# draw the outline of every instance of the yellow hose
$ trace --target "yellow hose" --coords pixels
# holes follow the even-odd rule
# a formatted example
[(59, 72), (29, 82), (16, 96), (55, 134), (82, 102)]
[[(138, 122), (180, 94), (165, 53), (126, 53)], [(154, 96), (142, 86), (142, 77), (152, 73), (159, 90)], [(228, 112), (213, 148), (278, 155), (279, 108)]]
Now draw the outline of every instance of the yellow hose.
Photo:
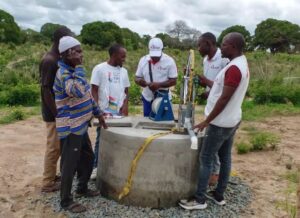
[(135, 173), (137, 165), (138, 162), (144, 152), (147, 148), (150, 143), (155, 139), (169, 134), (174, 132), (175, 130), (175, 128), (170, 131), (166, 132), (161, 132), (153, 135), (145, 139), (144, 143), (141, 146), (135, 156), (131, 163), (130, 171), (129, 172), (126, 183), (123, 188), (121, 193), (120, 193), (118, 197), (120, 201), (123, 197), (124, 197), (128, 195), (130, 191), (132, 184), (133, 177)]

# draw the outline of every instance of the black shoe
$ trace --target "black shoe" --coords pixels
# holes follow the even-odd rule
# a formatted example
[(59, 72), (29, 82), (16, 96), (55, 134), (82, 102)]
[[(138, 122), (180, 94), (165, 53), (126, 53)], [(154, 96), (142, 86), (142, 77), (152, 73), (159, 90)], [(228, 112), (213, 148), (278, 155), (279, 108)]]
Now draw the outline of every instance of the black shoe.
[(217, 204), (221, 206), (226, 204), (226, 203), (223, 196), (219, 194), (214, 190), (215, 191), (208, 191), (210, 192), (206, 193), (206, 196), (207, 198), (212, 200)]
[(200, 201), (199, 201), (195, 198), (191, 198), (193, 199), (185, 200), (187, 199), (180, 200), (179, 205), (183, 208), (187, 210), (195, 210), (204, 209), (208, 206), (207, 205), (205, 201), (206, 200)]

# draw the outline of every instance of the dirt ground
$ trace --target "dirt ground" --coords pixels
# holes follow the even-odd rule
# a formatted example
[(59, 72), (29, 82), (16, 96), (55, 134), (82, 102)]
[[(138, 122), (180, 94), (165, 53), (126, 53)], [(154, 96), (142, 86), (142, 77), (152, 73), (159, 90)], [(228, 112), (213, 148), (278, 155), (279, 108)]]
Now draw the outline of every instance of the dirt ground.
[[(12, 124), (0, 126), (0, 217), (10, 218), (15, 217), (64, 217), (63, 214), (54, 213), (50, 208), (44, 205), (40, 200), (44, 197), (40, 194), (41, 178), (43, 167), (43, 159), (45, 147), (45, 131), (44, 124), (39, 117), (32, 117), (32, 118)], [(275, 117), (268, 119), (263, 122), (244, 122), (239, 130), (237, 134), (237, 140), (243, 138), (245, 134), (243, 127), (250, 126), (275, 133), (280, 136), (281, 141), (277, 149), (273, 151), (253, 152), (243, 155), (239, 155), (233, 150), (233, 170), (252, 188), (254, 197), (249, 209), (240, 217), (288, 217), (287, 212), (280, 208), (276, 207), (276, 202), (287, 198), (284, 190), (287, 190), (287, 182), (282, 176), (287, 172), (286, 165), (290, 165), (294, 168), (296, 162), (300, 163), (300, 116), (294, 116), (292, 117)], [(95, 139), (95, 128), (90, 129), (91, 139)]]

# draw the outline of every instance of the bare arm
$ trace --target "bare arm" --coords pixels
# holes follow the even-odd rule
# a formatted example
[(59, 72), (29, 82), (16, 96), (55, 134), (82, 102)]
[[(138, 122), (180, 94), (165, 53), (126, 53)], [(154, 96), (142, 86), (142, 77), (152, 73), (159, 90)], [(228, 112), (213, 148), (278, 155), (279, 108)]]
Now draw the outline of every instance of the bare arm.
[(153, 82), (149, 84), (149, 88), (153, 91), (155, 91), (159, 89), (160, 88), (168, 88), (172, 86), (175, 86), (176, 84), (177, 78), (170, 78), (166, 81), (162, 82)]
[(96, 85), (92, 84), (92, 90), (91, 88), (92, 94), (92, 95), (96, 103), (98, 104), (99, 97), (98, 94), (99, 87)]
[(121, 109), (120, 107), (120, 111), (121, 115), (126, 116), (128, 116), (128, 87), (126, 87), (125, 89), (126, 99), (125, 97), (123, 104)]
[(139, 77), (136, 76), (135, 79), (135, 83), (140, 86), (143, 87), (145, 87), (149, 85), (144, 79), (145, 78)]

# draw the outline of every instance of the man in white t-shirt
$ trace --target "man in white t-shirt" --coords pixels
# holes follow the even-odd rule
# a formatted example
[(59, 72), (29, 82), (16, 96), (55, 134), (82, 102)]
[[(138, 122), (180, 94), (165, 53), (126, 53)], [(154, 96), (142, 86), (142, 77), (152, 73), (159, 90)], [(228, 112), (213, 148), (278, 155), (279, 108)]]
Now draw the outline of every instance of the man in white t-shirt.
[[(214, 80), (220, 71), (229, 63), (229, 59), (227, 58), (223, 58), (221, 54), (221, 52), (219, 48), (217, 48), (215, 35), (209, 32), (206, 32), (199, 37), (198, 44), (198, 50), (200, 54), (203, 58), (203, 68), (204, 76), (208, 79), (212, 81), (214, 81)], [(209, 184), (210, 186), (214, 186), (218, 180), (219, 173), (220, 167), (220, 163), (219, 158), (217, 153), (214, 158), (213, 163), (212, 173), (210, 177)], [(200, 96), (204, 99), (207, 99), (210, 89), (207, 85), (205, 92)]]
[[(126, 58), (126, 49), (119, 44), (115, 44), (109, 48), (108, 52), (110, 57), (108, 61), (102, 63), (95, 66), (92, 72), (91, 80), (92, 90), (92, 94), (95, 100), (99, 105), (101, 110), (103, 110), (106, 116), (112, 116), (117, 115), (128, 116), (128, 88), (130, 84), (127, 71), (123, 66)], [(95, 146), (95, 155), (94, 168), (97, 168), (98, 160), (98, 156), (100, 137), (100, 127), (97, 127), (97, 134)], [(94, 179), (96, 170), (95, 169), (91, 178)]]
[(146, 117), (148, 117), (151, 111), (151, 102), (155, 99), (156, 91), (168, 93), (170, 97), (171, 96), (169, 88), (176, 85), (177, 75), (177, 68), (174, 59), (166, 54), (162, 52), (163, 48), (163, 43), (161, 39), (157, 38), (152, 38), (149, 42), (149, 54), (142, 57), (139, 62), (137, 70), (135, 76), (135, 83), (143, 87), (142, 96), (144, 115)]
[[(229, 58), (230, 62), (220, 71), (214, 81), (212, 81), (204, 77), (202, 82), (211, 88), (205, 108), (205, 120), (193, 127), (201, 131), (206, 127), (205, 135), (200, 154), (200, 171), (199, 171), (197, 188), (196, 192), (192, 198), (181, 200), (179, 204), (183, 208), (188, 210), (205, 209), (207, 206), (206, 202), (207, 198), (211, 200), (218, 205), (226, 205), (224, 194), (230, 177), (231, 165), (231, 155), (233, 142), (235, 133), (241, 121), (242, 113), (241, 107), (248, 87), (250, 74), (246, 57), (243, 54), (243, 49), (245, 46), (245, 41), (243, 35), (237, 32), (233, 32), (226, 35), (223, 39), (221, 50), (223, 56)], [(207, 193), (207, 188), (212, 166), (212, 159), (217, 151), (220, 158), (220, 174), (217, 186), (214, 190)]]

